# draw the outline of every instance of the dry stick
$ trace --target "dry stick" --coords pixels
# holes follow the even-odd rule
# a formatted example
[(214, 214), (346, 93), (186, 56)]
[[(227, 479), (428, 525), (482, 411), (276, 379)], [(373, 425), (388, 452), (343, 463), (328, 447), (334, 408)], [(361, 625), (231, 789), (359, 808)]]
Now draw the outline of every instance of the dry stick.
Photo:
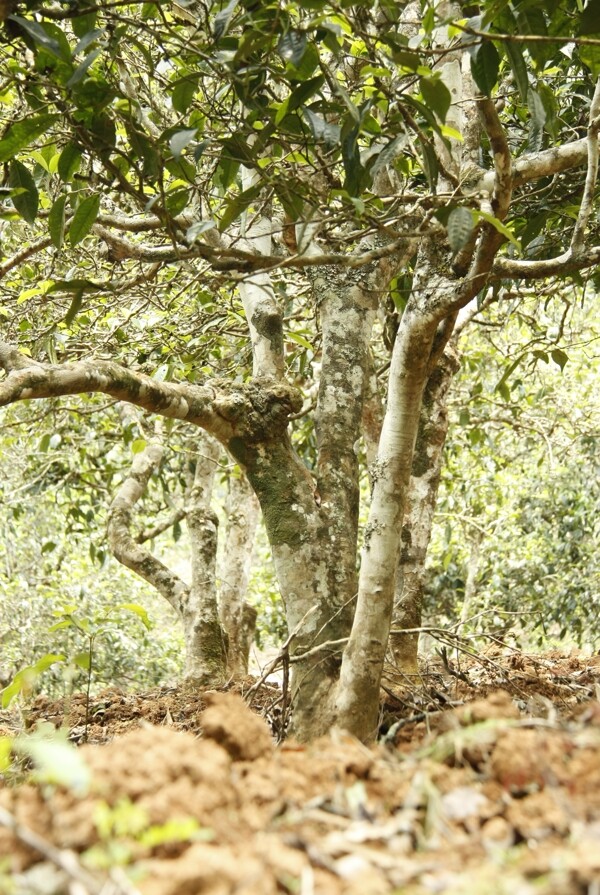
[(97, 879), (87, 871), (82, 866), (75, 853), (59, 849), (30, 829), (17, 821), (13, 814), (0, 806), (0, 825), (10, 830), (16, 838), (51, 862), (60, 869), (71, 879), (81, 884), (92, 895), (139, 895), (139, 891), (126, 880), (120, 880), (112, 879), (101, 881)]
[(288, 663), (289, 661), (289, 648), (291, 643), (297, 636), (308, 618), (319, 608), (315, 605), (308, 610), (282, 645), (276, 657), (269, 663), (259, 679), (245, 694), (246, 701), (263, 684), (268, 676), (274, 671), (287, 655)]

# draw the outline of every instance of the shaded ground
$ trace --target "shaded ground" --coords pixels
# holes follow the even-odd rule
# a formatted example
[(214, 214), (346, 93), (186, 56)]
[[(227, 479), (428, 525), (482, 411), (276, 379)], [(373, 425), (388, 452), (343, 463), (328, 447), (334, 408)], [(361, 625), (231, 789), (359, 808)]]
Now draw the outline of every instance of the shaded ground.
[[(381, 893), (500, 893), (508, 895), (595, 895), (600, 889), (600, 657), (531, 656), (497, 651), (456, 666), (444, 659), (424, 677), (423, 686), (403, 689), (400, 697), (388, 694), (382, 713), (381, 743), (370, 750), (339, 732), (305, 748), (288, 741), (276, 748), (271, 734), (282, 726), (280, 691), (264, 686), (247, 696), (254, 710), (247, 708), (238, 692), (200, 694), (174, 689), (131, 695), (108, 689), (87, 708), (84, 696), (74, 696), (67, 705), (38, 697), (23, 719), (30, 728), (44, 720), (60, 726), (65, 713), (72, 742), (90, 741), (77, 751), (92, 773), (89, 789), (73, 774), (72, 790), (46, 784), (16, 784), (9, 773), (0, 792), (0, 892), (12, 895), (110, 895), (197, 895), (272, 895), (377, 895)], [(20, 722), (13, 713), (0, 713), (4, 732), (14, 731)], [(8, 828), (13, 818), (21, 825), (17, 836)]]

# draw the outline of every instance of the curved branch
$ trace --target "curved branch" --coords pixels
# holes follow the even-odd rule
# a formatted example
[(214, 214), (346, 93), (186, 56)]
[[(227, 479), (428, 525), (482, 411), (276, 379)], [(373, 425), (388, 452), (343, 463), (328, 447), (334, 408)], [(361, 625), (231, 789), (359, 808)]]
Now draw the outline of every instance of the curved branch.
[(140, 546), (131, 535), (131, 518), (134, 506), (141, 498), (152, 475), (160, 464), (163, 454), (163, 447), (157, 443), (150, 443), (142, 453), (135, 455), (129, 475), (118, 489), (109, 509), (107, 532), (111, 551), (118, 561), (147, 581), (166, 599), (179, 615), (183, 616), (190, 590), (186, 583), (148, 551)]
[[(495, 175), (492, 206), (495, 215), (500, 221), (505, 218), (510, 207), (512, 191), (512, 160), (505, 132), (500, 122), (494, 103), (488, 98), (480, 98), (477, 103), (483, 125), (488, 136), (493, 154)], [(476, 287), (476, 292), (480, 289), (492, 268), (496, 255), (505, 237), (489, 224), (482, 226), (482, 235), (467, 279)]]
[(513, 171), (513, 188), (521, 186), (531, 181), (560, 173), (585, 164), (588, 152), (588, 141), (586, 137), (578, 140), (537, 153), (523, 156), (515, 161)]
[(15, 254), (0, 265), (0, 279), (17, 266), (40, 251), (44, 250), (52, 245), (52, 240), (49, 235), (32, 243)]
[(493, 205), (495, 215), (500, 221), (505, 218), (510, 206), (512, 187), (512, 159), (505, 132), (500, 120), (495, 106), (491, 99), (483, 98), (478, 101), (478, 108), (482, 123), (488, 136), (493, 155), (495, 175)]
[(512, 259), (504, 257), (496, 260), (493, 266), (492, 273), (495, 277), (500, 278), (510, 277), (516, 279), (539, 279), (550, 276), (559, 276), (592, 267), (600, 263), (600, 246), (595, 246), (582, 253), (575, 255), (570, 249), (560, 255), (553, 258), (534, 261)]

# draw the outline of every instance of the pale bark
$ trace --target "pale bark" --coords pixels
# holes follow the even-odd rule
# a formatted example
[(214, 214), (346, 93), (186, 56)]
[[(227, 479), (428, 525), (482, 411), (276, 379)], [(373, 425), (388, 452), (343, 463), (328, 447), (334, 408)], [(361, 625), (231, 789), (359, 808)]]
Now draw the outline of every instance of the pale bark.
[(257, 501), (244, 475), (231, 474), (229, 478), (227, 499), (225, 504), (226, 524), (223, 549), (219, 569), (219, 612), (222, 625), (227, 634), (228, 643), (227, 664), (228, 674), (235, 678), (244, 677), (248, 672), (249, 655), (255, 629), (257, 614), (256, 609), (245, 601), (251, 567), (251, 563), (259, 512)]
[[(269, 274), (265, 272), (258, 272), (238, 283), (238, 288), (247, 319), (253, 356), (253, 376), (281, 379), (284, 372), (282, 315), (276, 299)], [(252, 215), (248, 213), (245, 218), (240, 246), (255, 257), (270, 256), (273, 248), (272, 232), (273, 228), (272, 222), (261, 215)], [(242, 185), (244, 190), (251, 188), (261, 182), (257, 172), (242, 168)]]
[(132, 516), (134, 508), (146, 490), (149, 481), (160, 465), (163, 455), (163, 446), (158, 443), (149, 443), (144, 451), (134, 456), (129, 475), (119, 487), (109, 509), (107, 529), (108, 541), (111, 551), (117, 560), (148, 582), (165, 598), (176, 612), (182, 617), (189, 590), (187, 584), (134, 539), (131, 533)]
[(191, 555), (192, 581), (183, 611), (184, 630), (188, 660), (186, 667), (186, 677), (203, 686), (221, 684), (227, 678), (226, 661), (226, 635), (220, 623), (217, 603), (216, 562), (218, 527), (218, 518), (211, 508), (211, 501), (215, 473), (222, 447), (214, 440), (205, 435), (200, 441), (198, 449), (195, 474), (186, 520), (189, 536)]
[(463, 626), (467, 624), (471, 615), (477, 592), (477, 581), (479, 573), (481, 549), (482, 544), (484, 540), (485, 531), (477, 526), (473, 526), (473, 532), (469, 542), (470, 544), (470, 551), (467, 566), (467, 572), (462, 610), (461, 609), (460, 624), (457, 633), (461, 632)]
[(118, 489), (109, 509), (107, 534), (110, 548), (117, 560), (148, 582), (169, 602), (182, 621), (186, 648), (184, 675), (204, 686), (217, 686), (226, 678), (224, 636), (218, 621), (215, 574), (214, 574), (217, 540), (217, 519), (210, 509), (210, 501), (215, 468), (221, 448), (214, 440), (204, 436), (197, 464), (195, 480), (186, 514), (190, 538), (192, 561), (192, 582), (190, 586), (141, 545), (139, 539), (131, 535), (131, 524), (134, 507), (143, 495), (153, 474), (157, 471), (163, 456), (163, 446), (158, 443), (150, 443), (143, 452), (135, 455), (129, 475)]
[[(389, 681), (393, 685), (401, 683), (405, 675), (419, 674), (418, 655), (419, 634), (415, 630), (421, 626), (425, 576), (425, 563), (431, 532), (441, 474), (443, 453), (448, 427), (447, 397), (453, 378), (459, 367), (458, 356), (452, 347), (448, 346), (442, 358), (428, 379), (424, 394), (403, 526), (401, 550), (396, 579), (390, 648), (392, 664)], [(411, 633), (400, 633), (407, 628)], [(398, 672), (402, 676), (400, 680), (396, 676)]]
[(414, 312), (409, 301), (394, 345), (390, 373), (388, 400), (376, 463), (373, 472), (373, 493), (361, 564), (357, 605), (351, 635), (343, 657), (335, 708), (337, 723), (364, 739), (372, 738), (376, 732), (379, 707), (379, 688), (391, 623), (395, 575), (399, 557), (400, 535), (418, 425), (421, 399), (427, 378), (429, 359), (437, 327), (437, 319)]

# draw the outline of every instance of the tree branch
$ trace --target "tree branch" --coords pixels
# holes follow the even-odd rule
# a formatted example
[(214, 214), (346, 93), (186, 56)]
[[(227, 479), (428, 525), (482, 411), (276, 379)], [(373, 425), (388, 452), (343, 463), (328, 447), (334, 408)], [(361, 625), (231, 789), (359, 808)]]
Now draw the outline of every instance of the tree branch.
[(600, 263), (600, 246), (595, 246), (580, 254), (575, 255), (569, 250), (553, 258), (534, 261), (512, 259), (503, 257), (496, 260), (492, 269), (493, 276), (497, 278), (532, 279), (540, 279), (550, 276), (559, 276), (592, 267)]
[(587, 173), (583, 196), (578, 216), (572, 236), (570, 247), (572, 254), (576, 256), (582, 253), (584, 248), (585, 232), (587, 228), (592, 210), (598, 172), (598, 133), (600, 129), (600, 79), (598, 79), (591, 104), (587, 137)]
[(0, 264), (0, 279), (4, 277), (11, 270), (29, 258), (52, 245), (52, 240), (49, 236), (38, 240), (30, 244), (16, 253), (2, 264)]
[(103, 393), (166, 417), (185, 420), (206, 429), (223, 441), (233, 437), (234, 427), (226, 416), (232, 411), (231, 403), (236, 397), (220, 393), (210, 385), (202, 387), (187, 383), (183, 384), (160, 382), (144, 374), (132, 371), (114, 362), (101, 360), (90, 360), (58, 365), (42, 364), (27, 357), (6, 342), (0, 342), (0, 366), (9, 374), (0, 383), (0, 407), (19, 401), (88, 393)]
[(521, 186), (531, 181), (545, 177), (555, 175), (585, 164), (588, 152), (588, 141), (586, 137), (572, 142), (543, 151), (522, 156), (514, 162), (513, 171), (513, 188)]
[(130, 473), (117, 491), (109, 510), (107, 531), (110, 548), (117, 560), (152, 585), (182, 617), (189, 594), (189, 588), (187, 584), (148, 551), (141, 547), (131, 535), (131, 518), (134, 506), (139, 501), (147, 487), (149, 480), (160, 464), (163, 456), (163, 446), (156, 442), (147, 445), (146, 449), (134, 457)]

